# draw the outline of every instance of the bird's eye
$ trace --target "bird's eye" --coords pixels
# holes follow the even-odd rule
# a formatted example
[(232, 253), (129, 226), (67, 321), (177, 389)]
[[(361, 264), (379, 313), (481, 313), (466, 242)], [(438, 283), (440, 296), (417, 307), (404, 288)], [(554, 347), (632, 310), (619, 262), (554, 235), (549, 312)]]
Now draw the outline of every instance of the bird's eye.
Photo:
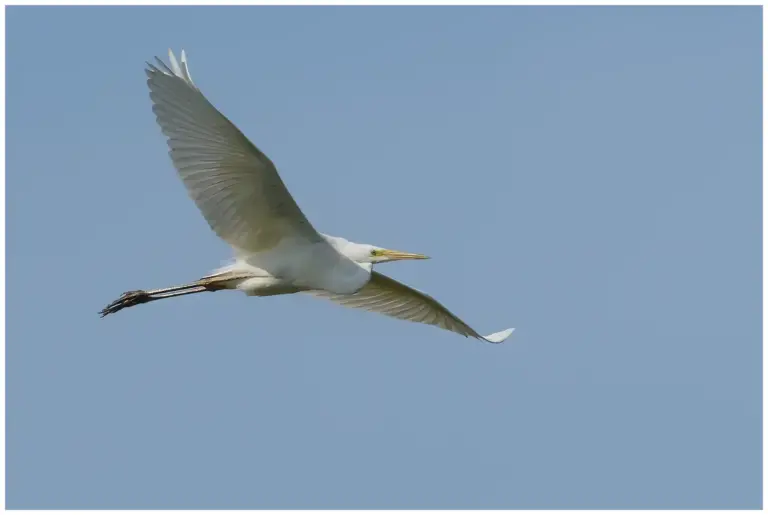
[(378, 254), (378, 252), (375, 248), (373, 251), (372, 249), (370, 253), (371, 257), (376, 257)]

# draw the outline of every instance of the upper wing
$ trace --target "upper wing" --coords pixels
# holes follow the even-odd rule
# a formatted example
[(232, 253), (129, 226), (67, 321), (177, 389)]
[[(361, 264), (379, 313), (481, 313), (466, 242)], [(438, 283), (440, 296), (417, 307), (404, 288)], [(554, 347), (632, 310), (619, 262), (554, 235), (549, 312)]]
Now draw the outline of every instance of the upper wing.
[(477, 338), (493, 343), (501, 343), (511, 334), (514, 329), (509, 329), (485, 336), (479, 334), (432, 297), (424, 293), (409, 287), (391, 278), (374, 271), (371, 275), (370, 281), (360, 290), (354, 294), (346, 295), (335, 294), (324, 291), (310, 291), (314, 295), (325, 298), (345, 306), (373, 311), (396, 318), (437, 326), (464, 336)]
[(157, 58), (159, 67), (148, 63), (148, 84), (155, 114), (162, 131), (167, 136), (171, 157), (189, 193), (214, 231), (224, 240), (237, 249), (249, 252), (259, 252), (273, 247), (287, 236), (313, 242), (322, 240), (291, 196), (270, 159), (258, 149), (225, 117), (208, 101), (192, 81), (184, 51), (181, 51), (181, 65), (169, 50), (170, 68)]

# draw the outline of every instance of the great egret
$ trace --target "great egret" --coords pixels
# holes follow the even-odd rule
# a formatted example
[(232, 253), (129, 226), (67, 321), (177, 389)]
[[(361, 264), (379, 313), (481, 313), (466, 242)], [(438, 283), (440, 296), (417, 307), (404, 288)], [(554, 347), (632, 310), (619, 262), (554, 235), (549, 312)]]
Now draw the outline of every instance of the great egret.
[(407, 259), (428, 259), (423, 255), (390, 250), (322, 234), (315, 230), (285, 187), (273, 163), (209, 102), (192, 81), (185, 52), (181, 52), (180, 64), (169, 49), (169, 67), (157, 57), (157, 66), (147, 63), (148, 85), (155, 115), (169, 145), (171, 158), (190, 195), (215, 233), (234, 248), (234, 262), (191, 284), (155, 290), (128, 291), (100, 312), (102, 317), (128, 307), (161, 299), (202, 292), (235, 289), (251, 296), (266, 296), (303, 292), (326, 298), (342, 305), (374, 311), (396, 318), (433, 325), (462, 335), (496, 343), (504, 341), (514, 329), (508, 329), (483, 337), (430, 296), (372, 270), (374, 264)]

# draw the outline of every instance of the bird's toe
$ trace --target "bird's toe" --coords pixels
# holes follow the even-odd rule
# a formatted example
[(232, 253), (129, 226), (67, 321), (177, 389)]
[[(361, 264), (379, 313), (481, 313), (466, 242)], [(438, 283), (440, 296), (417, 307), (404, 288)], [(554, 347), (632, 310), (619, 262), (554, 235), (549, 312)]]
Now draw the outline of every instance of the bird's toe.
[(120, 310), (146, 302), (150, 299), (149, 294), (143, 290), (127, 291), (121, 295), (120, 298), (106, 306), (100, 313), (102, 318), (107, 315), (115, 313)]

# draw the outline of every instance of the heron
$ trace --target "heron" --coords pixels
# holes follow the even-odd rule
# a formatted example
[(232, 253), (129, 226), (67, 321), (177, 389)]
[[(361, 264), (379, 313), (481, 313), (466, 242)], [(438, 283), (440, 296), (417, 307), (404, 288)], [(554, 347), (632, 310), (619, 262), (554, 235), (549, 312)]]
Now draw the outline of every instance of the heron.
[(232, 247), (234, 258), (232, 262), (189, 284), (159, 289), (128, 291), (100, 311), (101, 318), (125, 308), (164, 299), (205, 292), (236, 290), (258, 297), (299, 293), (310, 294), (345, 306), (377, 312), (391, 317), (435, 326), (464, 336), (499, 344), (512, 334), (513, 328), (482, 336), (431, 296), (373, 270), (374, 265), (401, 260), (428, 260), (426, 255), (388, 249), (368, 244), (357, 243), (318, 232), (309, 221), (287, 189), (272, 161), (205, 97), (191, 78), (186, 52), (182, 49), (179, 61), (170, 49), (167, 64), (156, 57), (156, 64), (147, 63), (145, 70), (154, 114), (168, 145), (170, 157), (188, 193), (215, 234)]

